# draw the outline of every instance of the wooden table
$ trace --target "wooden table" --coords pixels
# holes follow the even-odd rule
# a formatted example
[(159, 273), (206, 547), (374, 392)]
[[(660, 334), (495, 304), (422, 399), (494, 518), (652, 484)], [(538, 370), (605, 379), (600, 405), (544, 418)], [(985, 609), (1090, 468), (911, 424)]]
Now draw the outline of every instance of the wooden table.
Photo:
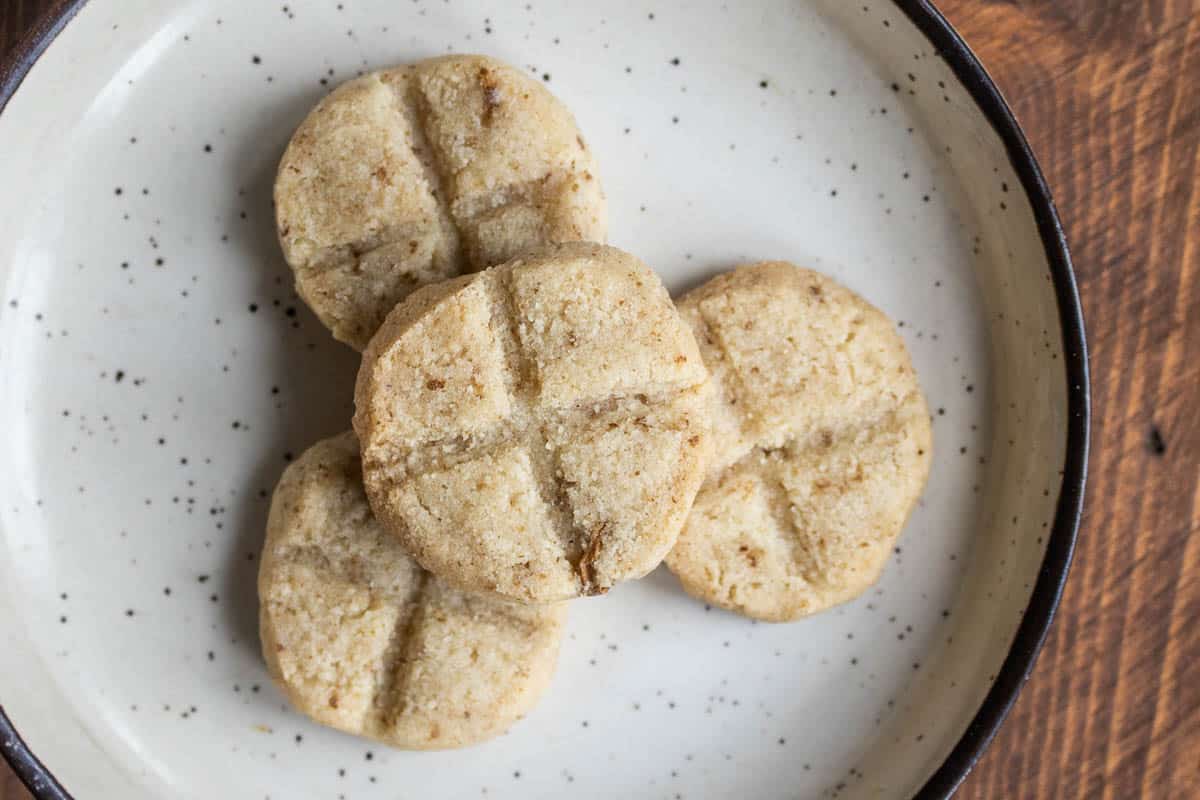
[[(1072, 249), (1088, 326), (1093, 380), (1094, 434), (1088, 499), (1074, 567), (1057, 622), (1013, 713), (958, 795), (962, 798), (1200, 798), (1200, 650), (1200, 311), (1200, 0), (940, 0), (943, 10), (986, 64), (1015, 109), (1050, 181)], [(0, 0), (0, 54), (10, 46), (51, 0)], [(0, 800), (26, 800), (24, 790), (0, 764)]]

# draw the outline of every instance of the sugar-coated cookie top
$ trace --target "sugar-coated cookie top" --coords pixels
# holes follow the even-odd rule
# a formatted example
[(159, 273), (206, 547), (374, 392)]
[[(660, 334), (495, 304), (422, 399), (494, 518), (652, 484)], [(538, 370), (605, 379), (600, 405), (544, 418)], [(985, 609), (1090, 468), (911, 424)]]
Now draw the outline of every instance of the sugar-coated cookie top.
[(610, 246), (575, 243), (554, 246), (489, 270), (420, 289), (394, 310), (366, 349), (357, 382), (355, 427), (363, 444), (365, 484), (375, 511), (426, 568), (463, 588), (492, 591), (532, 603), (598, 593), (654, 568), (673, 544), (701, 479), (708, 448), (707, 375), (692, 335), (655, 274), (637, 259)]
[(565, 613), (565, 605), (527, 606), (453, 589), (427, 573), (405, 552), (400, 542), (375, 521), (363, 490), (357, 439), (350, 432), (315, 444), (284, 472), (272, 502), (259, 581), (262, 648), (272, 676), (298, 709), (321, 723), (405, 749), (441, 749), (474, 743), (500, 734), (533, 706), (553, 674)]
[(605, 201), (592, 154), (568, 110), (540, 82), (493, 58), (466, 55), (441, 57), (369, 74), (343, 84), (319, 103), (297, 129), (281, 161), (275, 185), (276, 222), (285, 257), (295, 271), (297, 290), (337, 338), (361, 350), (392, 307), (418, 286), (487, 267), (545, 243), (577, 240), (604, 241), (607, 225)]
[(713, 381), (712, 406), (714, 457), (687, 524), (667, 562), (689, 592), (711, 603), (767, 620), (793, 619), (853, 598), (877, 580), (893, 544), (923, 488), (929, 469), (932, 443), (928, 411), (904, 344), (885, 315), (854, 293), (822, 275), (781, 261), (743, 266), (717, 277), (679, 300), (679, 310), (692, 327)]

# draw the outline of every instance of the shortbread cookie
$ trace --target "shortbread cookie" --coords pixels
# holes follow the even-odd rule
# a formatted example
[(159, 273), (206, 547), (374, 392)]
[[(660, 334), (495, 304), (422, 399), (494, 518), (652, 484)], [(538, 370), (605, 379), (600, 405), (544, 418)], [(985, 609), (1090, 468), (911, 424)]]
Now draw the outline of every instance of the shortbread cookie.
[(877, 580), (891, 549), (923, 489), (931, 459), (930, 418), (905, 346), (886, 316), (852, 292), (820, 274), (780, 261), (738, 267), (681, 298), (678, 308), (693, 330), (715, 386), (712, 405), (714, 456), (685, 528), (666, 562), (690, 594), (713, 604), (764, 620), (783, 621), (811, 614), (858, 596)]
[(390, 310), (416, 287), (487, 267), (549, 242), (606, 239), (606, 205), (592, 154), (569, 111), (541, 83), (508, 65), (484, 56), (446, 56), (370, 74), (344, 84), (320, 102), (295, 132), (280, 165), (275, 186), (277, 229), (286, 259), (295, 272), (297, 290), (335, 337), (361, 350)]
[(405, 552), (400, 542), (373, 519), (362, 485), (358, 444), (352, 432), (317, 443), (285, 471), (272, 501), (259, 581), (262, 644), (269, 670), (295, 707), (322, 724), (409, 750), (459, 747), (497, 736), (530, 710), (552, 678), (565, 616), (565, 605), (528, 606), (453, 589), (424, 571)]
[(604, 592), (620, 581), (640, 577), (654, 568), (673, 545), (702, 479), (708, 449), (707, 378), (695, 341), (656, 275), (637, 259), (612, 247), (572, 242), (485, 271), (418, 290), (392, 312), (364, 354), (356, 388), (355, 428), (362, 442), (365, 484), (375, 512), (425, 568), (462, 588), (497, 592), (526, 602), (545, 602)]

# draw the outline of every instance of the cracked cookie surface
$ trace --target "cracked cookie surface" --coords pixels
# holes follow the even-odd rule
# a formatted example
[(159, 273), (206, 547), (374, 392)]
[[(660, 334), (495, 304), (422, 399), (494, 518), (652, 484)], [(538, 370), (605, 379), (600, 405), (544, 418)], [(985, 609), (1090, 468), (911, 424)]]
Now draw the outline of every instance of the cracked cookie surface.
[(707, 376), (693, 337), (655, 274), (637, 259), (615, 248), (582, 243), (557, 245), (486, 271), (419, 289), (392, 312), (364, 354), (356, 388), (355, 428), (362, 442), (365, 484), (375, 512), (426, 569), (465, 589), (494, 592), (533, 604), (604, 592), (620, 581), (641, 577), (654, 568), (673, 545), (700, 484), (709, 449)]
[(294, 706), (320, 723), (404, 749), (438, 749), (464, 746), (497, 736), (531, 709), (552, 678), (566, 613), (565, 604), (530, 606), (456, 590), (421, 569), (399, 542), (374, 519), (363, 490), (358, 443), (351, 432), (316, 443), (286, 470), (273, 496), (259, 580), (261, 639), (269, 670)]
[(692, 327), (712, 380), (713, 459), (684, 529), (666, 562), (690, 594), (707, 602), (762, 620), (793, 620), (855, 598), (876, 581), (927, 480), (932, 450), (930, 417), (908, 354), (889, 319), (859, 296), (822, 275), (781, 261), (739, 266), (680, 298), (679, 311)]
[(285, 257), (295, 274), (297, 291), (337, 338), (361, 350), (395, 305), (418, 286), (488, 267), (549, 242), (605, 240), (607, 226), (606, 205), (594, 158), (568, 109), (538, 81), (499, 61), (481, 56), (455, 55), (372, 73), (343, 84), (320, 102), (297, 129), (281, 161), (275, 184), (276, 227)]

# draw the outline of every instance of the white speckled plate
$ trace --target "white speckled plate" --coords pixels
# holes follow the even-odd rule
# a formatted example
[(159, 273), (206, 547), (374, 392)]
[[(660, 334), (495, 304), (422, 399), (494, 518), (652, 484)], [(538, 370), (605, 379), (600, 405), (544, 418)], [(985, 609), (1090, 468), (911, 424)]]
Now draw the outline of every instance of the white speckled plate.
[[(0, 747), (41, 798), (197, 798), (596, 797), (729, 798), (947, 796), (970, 768), (1012, 701), (1048, 625), (1069, 563), (1086, 462), (1087, 382), (1082, 326), (1065, 248), (1045, 187), (1020, 132), (985, 74), (942, 19), (923, 2), (761, 0), (755, 3), (358, 0), (271, 3), (135, 0), (67, 1), (0, 72), (0, 394)], [(676, 292), (744, 259), (783, 258), (818, 268), (846, 283), (898, 319), (934, 412), (935, 459), (929, 486), (876, 590), (830, 613), (789, 625), (756, 624), (692, 601), (664, 569), (607, 597), (575, 602), (555, 684), (534, 713), (506, 736), (468, 751), (397, 753), (318, 727), (290, 709), (270, 683), (258, 651), (255, 576), (269, 493), (291, 455), (348, 425), (357, 354), (334, 342), (294, 294), (272, 230), (270, 192), (276, 163), (294, 126), (329, 87), (361, 71), (450, 51), (491, 53), (530, 70), (570, 105), (597, 151), (611, 204), (611, 242), (641, 255)]]

